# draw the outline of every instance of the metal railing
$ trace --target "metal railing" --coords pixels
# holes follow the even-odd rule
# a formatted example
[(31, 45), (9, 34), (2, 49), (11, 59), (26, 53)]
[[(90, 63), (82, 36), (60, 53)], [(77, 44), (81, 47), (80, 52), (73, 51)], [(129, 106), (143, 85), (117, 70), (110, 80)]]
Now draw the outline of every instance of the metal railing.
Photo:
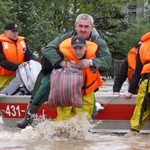
[(119, 60), (113, 59), (111, 67), (105, 72), (101, 75), (107, 78), (114, 78), (117, 72), (120, 68), (124, 60)]

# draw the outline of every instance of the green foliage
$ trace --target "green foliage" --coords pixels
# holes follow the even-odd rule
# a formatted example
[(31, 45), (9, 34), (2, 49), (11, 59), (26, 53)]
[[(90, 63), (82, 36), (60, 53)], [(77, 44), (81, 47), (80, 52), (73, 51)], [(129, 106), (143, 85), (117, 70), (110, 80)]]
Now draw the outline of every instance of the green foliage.
[(144, 22), (150, 22), (150, 3), (149, 5), (150, 1), (149, 3), (146, 3), (145, 10), (146, 10), (145, 13), (145, 17), (143, 21)]
[(16, 13), (15, 12), (11, 12), (10, 14), (10, 11), (11, 9), (16, 6), (11, 0), (5, 0), (7, 1), (0, 0), (0, 33), (2, 33), (3, 32), (5, 23), (9, 20), (14, 20), (16, 16)]
[[(12, 8), (11, 12), (12, 11), (15, 11), (17, 16), (18, 17), (16, 17), (18, 21), (17, 22), (20, 28), (19, 34), (25, 36), (27, 40), (27, 42), (29, 46), (29, 47), (32, 51), (36, 51), (37, 47), (33, 44), (36, 36), (36, 34), (34, 33), (38, 32), (34, 30), (37, 29), (36, 24), (38, 18), (37, 17), (36, 11), (35, 13), (36, 8), (33, 1), (23, 0), (14, 0), (14, 2), (16, 5), (16, 7)], [(39, 44), (41, 44), (40, 41)]]
[(96, 27), (103, 36), (107, 43), (109, 47), (109, 49), (113, 57), (114, 58), (118, 58), (119, 56), (124, 57), (124, 52), (122, 51), (117, 51), (118, 46), (117, 41), (117, 35), (119, 32), (126, 31), (126, 30), (128, 27), (128, 25), (126, 21), (127, 15), (126, 13), (122, 12), (122, 5), (115, 1), (107, 1), (107, 4), (106, 1), (103, 1), (103, 3), (97, 1), (94, 9), (95, 13), (93, 15), (95, 19), (95, 25)]
[[(147, 7), (148, 11), (146, 14), (146, 18), (143, 23), (137, 24), (136, 20), (132, 21), (132, 23), (127, 23), (128, 14), (122, 11), (122, 6), (129, 4), (133, 4), (136, 2), (132, 0), (80, 0), (31, 0), (33, 1), (25, 0), (0, 0), (0, 15), (1, 20), (0, 25), (0, 30), (2, 34), (4, 25), (7, 21), (12, 20), (16, 21), (21, 29), (19, 34), (26, 37), (29, 47), (32, 52), (37, 51), (41, 56), (41, 49), (57, 36), (73, 28), (76, 16), (81, 13), (87, 13), (92, 15), (95, 22), (95, 26), (101, 34), (106, 41), (113, 58), (117, 59), (121, 59), (125, 58), (128, 50), (133, 47), (135, 42), (145, 33), (149, 30), (150, 25), (149, 24), (150, 17), (149, 16), (150, 12), (149, 7)], [(143, 1), (137, 0), (138, 4), (142, 5)]]
[[(140, 40), (141, 36), (150, 31), (150, 23), (148, 22), (149, 23), (144, 24), (146, 23), (138, 24), (130, 24), (130, 28), (125, 31), (126, 32), (121, 32), (117, 34), (118, 40), (117, 39), (118, 47), (118, 51), (123, 51), (125, 55), (126, 53), (127, 55), (127, 53), (131, 48), (135, 46), (136, 43)], [(118, 56), (122, 59), (123, 57)]]

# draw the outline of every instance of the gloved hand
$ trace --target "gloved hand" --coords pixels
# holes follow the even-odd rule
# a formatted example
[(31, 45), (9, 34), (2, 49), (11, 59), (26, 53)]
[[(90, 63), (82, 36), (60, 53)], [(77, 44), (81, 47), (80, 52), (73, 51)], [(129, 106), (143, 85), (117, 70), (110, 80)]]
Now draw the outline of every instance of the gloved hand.
[(126, 99), (130, 99), (132, 97), (132, 93), (128, 92), (127, 91), (124, 95), (125, 100)]

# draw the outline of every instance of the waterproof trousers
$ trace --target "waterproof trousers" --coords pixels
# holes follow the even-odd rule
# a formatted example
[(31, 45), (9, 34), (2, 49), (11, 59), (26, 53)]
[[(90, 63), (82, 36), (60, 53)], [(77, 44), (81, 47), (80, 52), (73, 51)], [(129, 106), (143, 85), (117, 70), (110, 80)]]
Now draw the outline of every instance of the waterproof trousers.
[[(139, 131), (141, 130), (144, 125), (150, 118), (150, 105), (147, 106), (147, 110), (144, 113), (141, 125), (140, 122), (139, 124), (141, 112), (142, 106), (143, 101), (146, 93), (146, 89), (148, 80), (146, 79), (144, 79), (141, 83), (139, 87), (139, 89), (136, 100), (136, 104), (132, 118), (130, 119), (131, 129), (133, 129)], [(149, 91), (150, 93), (150, 88), (149, 89), (148, 93)], [(148, 86), (150, 87), (150, 85)]]
[(11, 75), (7, 76), (0, 76), (0, 90), (1, 90), (8, 86), (11, 81), (15, 78), (15, 75)]
[(73, 106), (65, 107), (58, 107), (57, 110), (57, 116), (55, 120), (58, 121), (64, 120), (68, 120), (69, 119), (75, 115), (76, 115), (82, 112), (87, 112), (88, 116), (87, 115), (87, 119), (91, 118), (93, 112), (94, 106), (94, 92), (90, 92), (92, 93), (87, 94), (89, 95), (83, 96), (83, 106), (82, 108), (72, 107)]

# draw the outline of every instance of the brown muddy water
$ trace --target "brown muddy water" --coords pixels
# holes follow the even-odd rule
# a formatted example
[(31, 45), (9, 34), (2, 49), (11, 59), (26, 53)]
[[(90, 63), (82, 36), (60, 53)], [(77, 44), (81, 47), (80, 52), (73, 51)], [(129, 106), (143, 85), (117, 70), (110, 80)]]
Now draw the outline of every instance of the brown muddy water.
[[(94, 133), (87, 132), (94, 126), (90, 122), (86, 120), (85, 114), (81, 114), (83, 115), (76, 116), (70, 119), (69, 121), (55, 122), (47, 120), (43, 121), (33, 128), (34, 127), (27, 127), (26, 129), (22, 129), (6, 127), (3, 123), (1, 116), (0, 118), (0, 150), (145, 150), (150, 149), (150, 134), (139, 134), (135, 136), (126, 137), (122, 134)], [(103, 87), (100, 88), (100, 92), (108, 93), (112, 93), (112, 88), (113, 80), (106, 80)], [(122, 92), (125, 92), (127, 88), (126, 82), (122, 89)]]

